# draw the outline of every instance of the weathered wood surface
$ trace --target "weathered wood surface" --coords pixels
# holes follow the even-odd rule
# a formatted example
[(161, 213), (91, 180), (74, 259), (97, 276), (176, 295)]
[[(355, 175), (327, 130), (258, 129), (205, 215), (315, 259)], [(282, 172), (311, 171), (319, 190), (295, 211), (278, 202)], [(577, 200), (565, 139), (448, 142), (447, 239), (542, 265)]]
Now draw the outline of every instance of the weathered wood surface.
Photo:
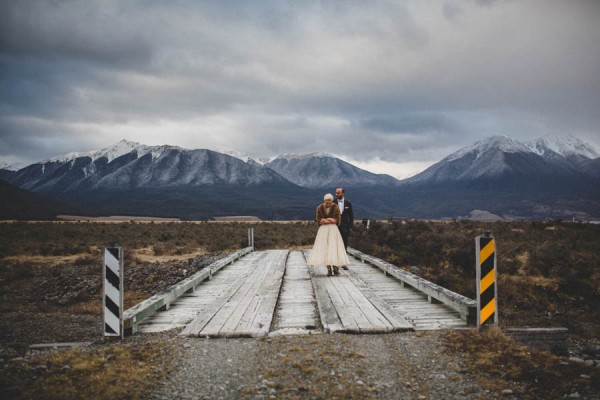
[(316, 308), (316, 301), (309, 272), (302, 251), (291, 251), (288, 257), (284, 278), (275, 314), (272, 334), (302, 334), (315, 333), (319, 327), (319, 319), (318, 312)]
[(375, 333), (409, 330), (413, 329), (412, 325), (400, 314), (381, 299), (371, 290), (362, 284), (347, 271), (342, 271), (340, 275), (334, 276), (328, 276), (325, 267), (309, 267), (323, 327), (326, 332)]
[(248, 247), (232, 253), (228, 256), (218, 260), (200, 271), (178, 283), (169, 287), (161, 293), (156, 294), (124, 312), (124, 329), (132, 334), (136, 332), (140, 323), (146, 318), (150, 316), (160, 309), (166, 308), (170, 308), (171, 304), (187, 292), (193, 289), (203, 281), (209, 278), (222, 268), (234, 262), (252, 251), (253, 247)]
[(207, 337), (255, 337), (270, 334), (296, 334), (321, 332), (378, 333), (408, 330), (460, 329), (466, 327), (466, 323), (457, 311), (442, 303), (429, 303), (426, 294), (384, 273), (381, 269), (352, 257), (348, 272), (343, 270), (339, 276), (327, 276), (325, 267), (308, 268), (305, 261), (308, 251), (271, 250), (251, 253), (213, 275), (212, 279), (201, 282), (193, 292), (188, 292), (170, 303), (170, 307), (145, 319), (138, 329), (143, 332), (154, 332), (183, 327), (181, 335)]
[(400, 281), (411, 286), (431, 298), (443, 303), (460, 314), (461, 318), (468, 323), (474, 323), (476, 316), (476, 301), (442, 287), (402, 269), (394, 265), (372, 256), (363, 253), (355, 249), (349, 248), (348, 253), (360, 260), (364, 263), (368, 263), (380, 269), (385, 273), (394, 277)]
[(433, 304), (428, 302), (427, 295), (409, 286), (402, 286), (400, 281), (384, 274), (382, 270), (377, 267), (364, 263), (351, 256), (350, 260), (349, 271), (345, 271), (355, 283), (362, 291), (378, 298), (383, 303), (382, 307), (390, 307), (411, 323), (415, 330), (431, 330), (465, 328), (467, 324), (455, 310), (442, 303)]
[(205, 312), (216, 301), (224, 297), (229, 296), (236, 284), (241, 284), (246, 277), (251, 274), (256, 266), (259, 259), (266, 256), (262, 253), (253, 252), (240, 259), (240, 260), (212, 275), (211, 280), (205, 280), (198, 285), (193, 292), (189, 292), (184, 294), (171, 304), (168, 310), (160, 311), (145, 319), (139, 326), (139, 332), (158, 332), (176, 328), (184, 327), (200, 313)]
[(288, 254), (288, 250), (273, 250), (265, 252), (260, 252), (263, 256), (252, 262), (251, 272), (243, 278), (236, 280), (234, 287), (224, 293), (205, 309), (200, 311), (195, 319), (182, 331), (180, 335), (210, 337), (245, 337), (250, 336), (254, 337), (267, 335), (270, 329), (275, 308), (285, 269), (286, 258)]

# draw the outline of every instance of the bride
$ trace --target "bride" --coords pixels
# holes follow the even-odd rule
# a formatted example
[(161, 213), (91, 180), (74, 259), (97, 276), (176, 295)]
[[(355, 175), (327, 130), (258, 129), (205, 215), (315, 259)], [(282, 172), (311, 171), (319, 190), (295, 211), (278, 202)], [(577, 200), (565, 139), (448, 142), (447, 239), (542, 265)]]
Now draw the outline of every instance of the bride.
[(327, 266), (328, 275), (340, 275), (339, 267), (348, 265), (349, 261), (341, 235), (338, 228), (340, 221), (340, 211), (337, 204), (333, 203), (333, 196), (327, 193), (324, 197), (324, 203), (320, 204), (316, 209), (316, 221), (320, 226), (316, 236), (314, 245), (307, 262), (307, 266)]

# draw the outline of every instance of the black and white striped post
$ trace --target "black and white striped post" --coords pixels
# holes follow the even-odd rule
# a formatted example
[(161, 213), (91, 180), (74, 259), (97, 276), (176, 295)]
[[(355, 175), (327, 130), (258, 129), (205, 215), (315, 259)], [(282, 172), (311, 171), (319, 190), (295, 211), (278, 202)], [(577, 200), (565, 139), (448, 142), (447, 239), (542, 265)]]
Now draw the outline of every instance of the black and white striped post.
[(254, 229), (255, 228), (252, 227), (248, 228), (248, 246), (254, 248)]
[(103, 303), (104, 325), (104, 337), (119, 337), (124, 338), (123, 319), (123, 250), (121, 246), (105, 247), (104, 257), (103, 280)]
[(493, 324), (498, 325), (497, 294), (497, 259), (496, 254), (495, 241), (491, 232), (487, 232), (482, 235), (476, 237), (476, 283), (477, 305), (477, 326), (479, 330), (487, 322), (493, 322)]

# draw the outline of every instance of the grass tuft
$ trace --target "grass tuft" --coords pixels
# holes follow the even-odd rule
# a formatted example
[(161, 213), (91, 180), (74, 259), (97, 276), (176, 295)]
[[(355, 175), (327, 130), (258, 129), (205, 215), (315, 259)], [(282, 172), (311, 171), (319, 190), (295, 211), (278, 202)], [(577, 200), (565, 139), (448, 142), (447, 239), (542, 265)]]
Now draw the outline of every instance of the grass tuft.
[(131, 399), (145, 399), (152, 385), (169, 370), (170, 366), (163, 367), (163, 362), (173, 349), (166, 343), (156, 341), (144, 344), (127, 344), (119, 343), (108, 346), (61, 350), (44, 353), (27, 360), (20, 368), (10, 369), (0, 375), (0, 392), (3, 398), (60, 399), (81, 399), (84, 392), (86, 399), (126, 398)]
[[(600, 373), (597, 368), (590, 367), (580, 363), (570, 361), (543, 351), (538, 351), (519, 344), (506, 335), (498, 327), (492, 327), (479, 333), (475, 331), (456, 331), (446, 333), (443, 339), (446, 351), (460, 355), (465, 358), (465, 363), (472, 372), (480, 376), (480, 382), (483, 387), (494, 392), (500, 392), (507, 388), (507, 382), (511, 382), (515, 385), (512, 389), (515, 394), (519, 394), (525, 398), (561, 398), (577, 391), (582, 397), (600, 394)], [(585, 378), (581, 375), (591, 377), (591, 379)]]

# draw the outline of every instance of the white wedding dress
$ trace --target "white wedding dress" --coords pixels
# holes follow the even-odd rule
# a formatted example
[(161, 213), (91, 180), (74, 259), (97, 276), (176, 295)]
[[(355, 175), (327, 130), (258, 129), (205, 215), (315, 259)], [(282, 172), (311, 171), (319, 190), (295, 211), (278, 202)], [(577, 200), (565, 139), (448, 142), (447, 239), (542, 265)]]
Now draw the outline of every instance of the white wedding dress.
[(336, 224), (326, 224), (320, 226), (316, 236), (315, 242), (306, 264), (314, 267), (319, 266), (335, 265), (336, 266), (349, 266), (349, 261), (341, 235)]

